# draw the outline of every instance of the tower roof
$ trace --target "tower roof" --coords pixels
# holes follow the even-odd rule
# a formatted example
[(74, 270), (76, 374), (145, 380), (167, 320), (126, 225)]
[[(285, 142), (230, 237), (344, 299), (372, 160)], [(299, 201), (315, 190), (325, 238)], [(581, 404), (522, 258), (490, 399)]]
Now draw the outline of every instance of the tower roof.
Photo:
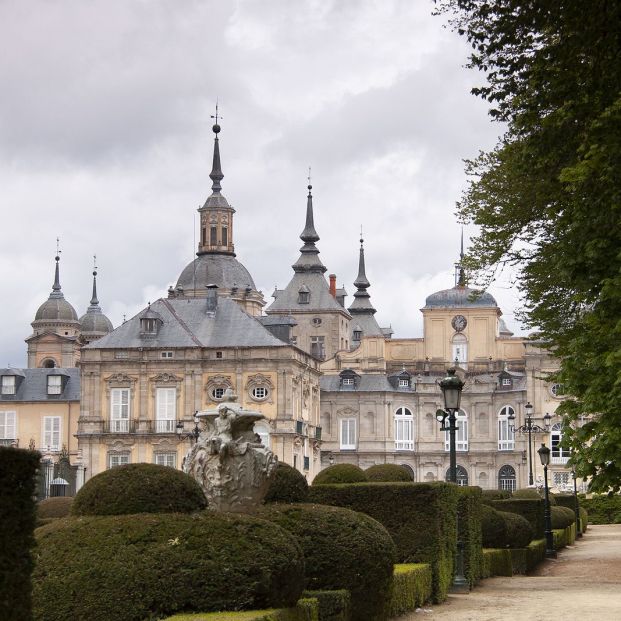
[(306, 215), (305, 226), (299, 238), (305, 243), (300, 250), (301, 254), (299, 258), (292, 267), (296, 273), (306, 273), (311, 272), (324, 274), (327, 269), (323, 264), (319, 257), (319, 251), (315, 244), (320, 239), (315, 229), (314, 224), (312, 186), (309, 182), (308, 189)]
[(69, 302), (65, 300), (60, 283), (59, 268), (60, 257), (58, 253), (55, 258), (55, 275), (51, 293), (48, 299), (40, 306), (35, 315), (35, 319), (32, 325), (43, 323), (68, 323), (72, 324), (78, 321), (77, 314), (74, 308)]
[(92, 297), (86, 313), (80, 317), (81, 334), (84, 339), (89, 341), (98, 338), (107, 334), (113, 330), (113, 326), (111, 322), (103, 313), (98, 301), (96, 285), (97, 270), (95, 266), (93, 273)]

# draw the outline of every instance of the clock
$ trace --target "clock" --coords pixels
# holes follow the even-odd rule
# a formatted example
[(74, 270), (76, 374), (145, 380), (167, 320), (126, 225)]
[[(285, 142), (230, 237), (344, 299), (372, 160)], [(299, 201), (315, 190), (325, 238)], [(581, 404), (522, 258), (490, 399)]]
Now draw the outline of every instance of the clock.
[(451, 324), (453, 328), (458, 332), (463, 331), (467, 325), (467, 319), (462, 315), (457, 315), (453, 317)]

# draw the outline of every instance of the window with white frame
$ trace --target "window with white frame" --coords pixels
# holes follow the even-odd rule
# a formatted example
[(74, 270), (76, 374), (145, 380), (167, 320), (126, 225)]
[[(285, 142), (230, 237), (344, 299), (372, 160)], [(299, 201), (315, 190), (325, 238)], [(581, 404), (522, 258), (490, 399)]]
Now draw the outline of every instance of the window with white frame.
[(500, 468), (498, 476), (498, 489), (501, 490), (513, 492), (516, 488), (516, 474), (515, 469), (509, 465), (505, 465)]
[(356, 449), (356, 419), (352, 418), (343, 418), (340, 422), (340, 449)]
[(570, 486), (570, 472), (553, 472), (553, 485), (556, 487), (565, 488)]
[(6, 375), (1, 377), (1, 395), (15, 395), (15, 376), (11, 375)]
[(311, 336), (310, 339), (311, 352), (310, 350), (311, 355), (317, 358), (321, 359), (325, 358), (325, 336)]
[(267, 422), (258, 422), (254, 424), (254, 431), (260, 438), (262, 443), (265, 447), (270, 448), (270, 428)]
[(176, 388), (170, 388), (157, 388), (156, 393), (156, 433), (171, 433), (175, 432), (176, 414)]
[(59, 375), (47, 375), (47, 395), (57, 395), (61, 394), (62, 390), (62, 377)]
[(409, 387), (409, 380), (407, 379), (402, 379), (404, 378), (398, 380), (400, 381), (398, 383), (399, 387)]
[(264, 386), (257, 386), (252, 389), (251, 393), (253, 398), (257, 400), (265, 400), (267, 397), (269, 393), (268, 392), (268, 388)]
[(160, 354), (161, 358), (166, 359), (170, 359), (174, 357), (173, 351), (162, 351)]
[(111, 406), (110, 417), (110, 432), (125, 433), (129, 432), (130, 400), (130, 388), (115, 388), (110, 391)]
[(224, 396), (226, 388), (219, 386), (221, 387), (217, 387), (213, 388), (211, 393), (212, 397), (216, 400), (222, 400)]
[(502, 380), (502, 385), (505, 386), (511, 386), (512, 384), (512, 379), (508, 377), (504, 377)]
[(355, 385), (355, 381), (354, 378), (350, 378), (344, 377), (346, 378), (342, 378), (342, 385), (353, 386)]
[(506, 405), (499, 411), (498, 418), (498, 450), (514, 450), (515, 446), (515, 441), (512, 417), (514, 417), (514, 409), (510, 406)]
[(0, 439), (12, 440), (16, 439), (16, 411), (0, 411)]
[(130, 451), (123, 451), (121, 452), (112, 452), (108, 453), (108, 467), (111, 468), (129, 464), (130, 462)]
[(395, 450), (413, 450), (413, 418), (411, 410), (405, 407), (401, 407), (396, 410), (394, 418), (395, 436)]
[[(468, 451), (468, 416), (463, 410), (459, 410), (456, 414), (456, 427), (457, 427), (455, 436), (456, 444), (456, 451)], [(450, 451), (450, 437), (448, 429), (445, 433), (445, 450)], [(446, 424), (448, 427), (448, 418)]]
[(460, 333), (454, 336), (452, 340), (452, 360), (460, 364), (463, 368), (468, 359), (467, 342), (466, 336)]
[[(458, 486), (468, 486), (468, 473), (466, 469), (460, 465), (456, 465), (456, 481)], [(450, 479), (450, 469), (446, 471), (445, 480), (448, 482)]]
[(60, 448), (61, 426), (61, 418), (58, 416), (44, 416), (43, 419), (42, 448), (57, 452)]
[(167, 466), (167, 467), (176, 468), (176, 464), (177, 456), (176, 452), (154, 452), (154, 463), (158, 465)]
[(570, 456), (570, 452), (569, 449), (561, 447), (562, 435), (562, 426), (560, 422), (554, 424), (551, 429), (550, 437), (551, 451), (551, 463), (562, 464), (566, 463)]

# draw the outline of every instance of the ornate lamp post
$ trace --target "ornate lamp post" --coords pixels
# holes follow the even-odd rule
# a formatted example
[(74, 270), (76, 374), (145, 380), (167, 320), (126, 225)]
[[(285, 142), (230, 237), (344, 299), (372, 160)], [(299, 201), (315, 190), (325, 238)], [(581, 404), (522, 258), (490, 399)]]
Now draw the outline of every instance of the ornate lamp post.
[(557, 555), (554, 549), (553, 537), (551, 519), (551, 513), (549, 497), (548, 479), (547, 476), (548, 466), (550, 462), (550, 450), (543, 442), (538, 451), (544, 472), (544, 492), (545, 490), (544, 503), (545, 531), (546, 550), (545, 555), (549, 558), (555, 558)]
[[(531, 434), (538, 433), (548, 432), (550, 429), (551, 415), (548, 413), (543, 417), (544, 427), (535, 424), (532, 416), (533, 410), (533, 405), (529, 402), (527, 402), (524, 407), (526, 413), (525, 416), (525, 424), (518, 427), (511, 426), (511, 429), (515, 432), (524, 433), (528, 434), (529, 476), (529, 486), (534, 486), (532, 446)], [(512, 414), (507, 417), (511, 421), (515, 420), (515, 415)]]
[(182, 420), (178, 421), (175, 428), (177, 436), (180, 441), (188, 438), (193, 439), (194, 443), (196, 443), (201, 432), (199, 426), (199, 419), (197, 415), (199, 411), (196, 411), (194, 417), (194, 428), (188, 433), (184, 434), (184, 424)]
[(572, 469), (572, 473), (574, 492), (574, 508), (576, 527), (576, 537), (578, 538), (582, 537), (582, 528), (579, 507), (579, 503), (577, 491), (577, 485), (576, 474), (575, 469)]
[[(450, 458), (449, 477), (450, 482), (457, 483), (456, 452), (455, 434), (457, 429), (456, 420), (456, 413), (460, 407), (460, 401), (464, 383), (456, 374), (456, 368), (449, 368), (447, 372), (447, 376), (439, 382), (443, 395), (445, 406), (444, 410), (437, 410), (436, 417), (441, 424), (441, 430), (449, 430), (449, 454)], [(453, 592), (469, 592), (469, 584), (464, 575), (464, 564), (463, 560), (464, 545), (459, 536), (459, 524), (457, 515), (457, 546), (455, 567), (452, 588)], [(445, 426), (447, 417), (449, 425)]]

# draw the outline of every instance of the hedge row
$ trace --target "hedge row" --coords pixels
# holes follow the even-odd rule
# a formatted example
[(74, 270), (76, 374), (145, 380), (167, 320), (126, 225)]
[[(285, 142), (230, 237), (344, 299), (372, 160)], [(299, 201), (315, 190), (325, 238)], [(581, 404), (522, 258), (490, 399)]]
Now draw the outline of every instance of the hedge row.
[(535, 538), (543, 538), (545, 530), (544, 517), (544, 499), (532, 499), (520, 498), (516, 499), (496, 500), (491, 502), (492, 507), (499, 511), (521, 514), (532, 526)]
[(306, 502), (308, 499), (308, 484), (304, 475), (294, 468), (283, 462), (279, 462), (273, 475), (270, 480), (268, 489), (264, 499), (264, 503), (286, 502), (284, 503)]
[(313, 485), (310, 489), (310, 500), (322, 504), (346, 507), (369, 515), (381, 523), (387, 529), (396, 545), (398, 563), (429, 563), (432, 569), (433, 583), (433, 600), (437, 603), (445, 600), (452, 581), (456, 543), (456, 517), (459, 494), (457, 486), (446, 483), (361, 483), (349, 485)]
[(219, 612), (212, 613), (184, 614), (178, 614), (167, 618), (163, 621), (323, 621), (319, 615), (319, 608), (317, 600), (312, 598), (303, 598), (298, 601), (297, 605), (293, 608), (257, 611)]
[(464, 556), (464, 574), (471, 588), (482, 578), (483, 570), (482, 541), (482, 490), (478, 487), (459, 487), (458, 518), (458, 539), (463, 544)]
[(509, 549), (483, 549), (483, 577), (485, 578), (495, 576), (513, 576), (511, 553)]
[(500, 576), (509, 576), (517, 574), (524, 574), (531, 570), (544, 560), (545, 556), (545, 540), (542, 539), (533, 541), (525, 548), (497, 549), (483, 549), (484, 567), (484, 572), (483, 577)]
[(575, 522), (569, 526), (563, 529), (553, 529), (553, 541), (554, 549), (557, 550), (569, 545), (572, 545), (575, 541), (576, 535), (576, 531)]
[(41, 456), (38, 452), (0, 446), (0, 522), (1, 526), (0, 531), (0, 618), (15, 621), (29, 621), (31, 617), (31, 575), (33, 564), (31, 549), (35, 543), (33, 534), (36, 520), (35, 495), (35, 477), (39, 467)]
[(303, 597), (316, 599), (318, 603), (318, 611), (319, 621), (350, 621), (351, 617), (351, 596), (349, 591), (344, 588), (339, 590), (305, 591)]
[(617, 524), (621, 523), (621, 495), (616, 494), (612, 495), (595, 495), (591, 498), (586, 498), (580, 497), (580, 504), (588, 513), (588, 521), (592, 524)]
[(53, 518), (68, 517), (71, 512), (71, 508), (73, 501), (73, 497), (51, 497), (40, 501), (37, 505), (37, 516), (38, 520)]
[(312, 483), (313, 486), (328, 484), (346, 484), (362, 482), (367, 482), (367, 477), (363, 470), (357, 466), (352, 464), (335, 464), (324, 469), (317, 474)]
[(388, 612), (390, 618), (410, 612), (430, 601), (432, 597), (432, 572), (429, 564), (397, 564), (394, 568), (392, 591)]

